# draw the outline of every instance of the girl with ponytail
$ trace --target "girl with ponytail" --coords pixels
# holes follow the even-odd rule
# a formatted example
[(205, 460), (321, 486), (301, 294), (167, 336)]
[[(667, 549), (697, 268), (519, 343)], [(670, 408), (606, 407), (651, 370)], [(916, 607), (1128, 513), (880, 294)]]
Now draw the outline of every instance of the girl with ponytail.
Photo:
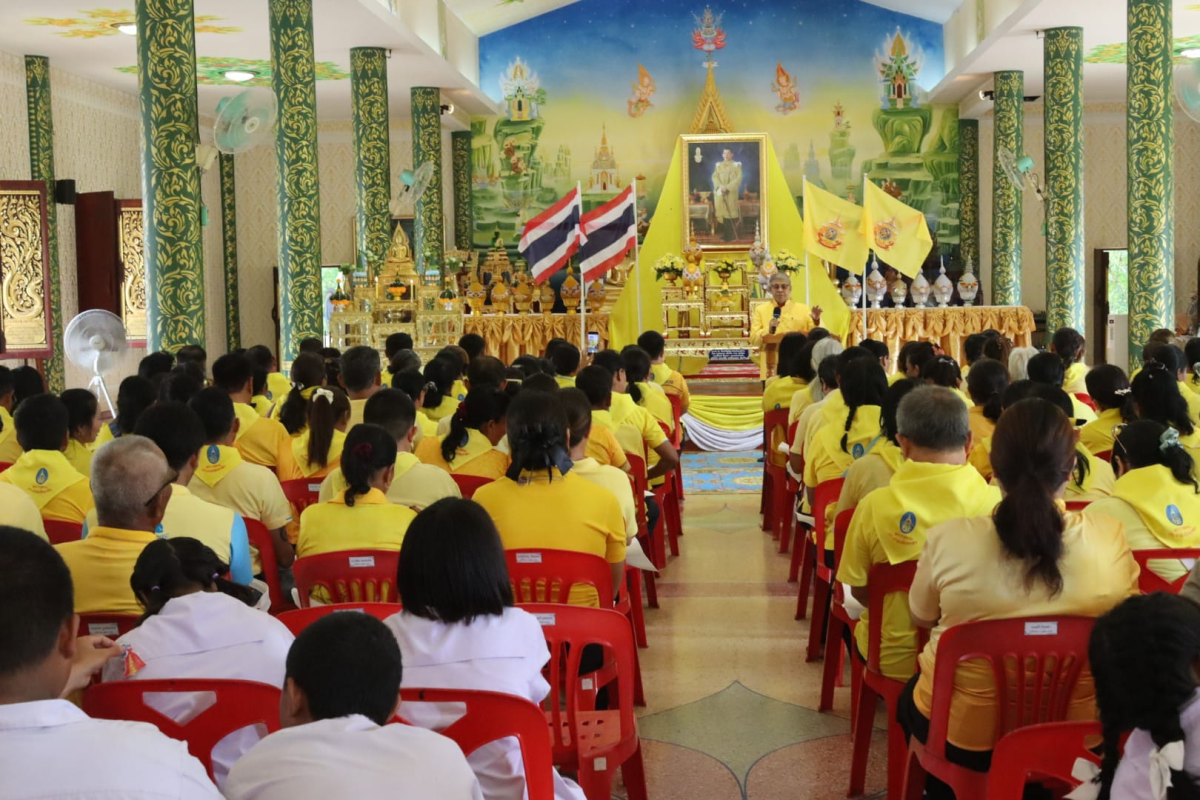
[[(945, 629), (980, 620), (1071, 615), (1097, 617), (1138, 592), (1138, 570), (1118, 522), (1104, 515), (1066, 511), (1063, 501), (1076, 459), (1076, 434), (1068, 415), (1053, 402), (1031, 397), (1013, 404), (1003, 412), (994, 432), (991, 461), (1004, 496), (989, 516), (953, 520), (929, 528), (909, 594), (910, 614), (915, 625), (935, 629), (919, 658), (920, 675), (907, 685), (898, 703), (897, 718), (906, 733), (924, 742), (928, 735), (938, 643)], [(980, 771), (988, 769), (996, 734), (997, 699), (991, 665), (976, 659), (959, 664), (952, 701), (959, 710), (949, 719), (947, 757), (951, 762)], [(1091, 682), (1085, 672), (1074, 688), (1067, 709), (1067, 719), (1092, 719), (1095, 711)]]
[(434, 423), (458, 410), (459, 401), (454, 397), (454, 384), (461, 372), (461, 364), (453, 354), (440, 354), (425, 365), (424, 374), (426, 382), (424, 404), (420, 412)]
[[(1195, 477), (1192, 458), (1180, 444), (1177, 431), (1150, 420), (1140, 420), (1118, 427), (1112, 449), (1112, 465), (1117, 476), (1112, 497), (1094, 502), (1088, 511), (1107, 514), (1123, 524), (1127, 541), (1132, 550), (1200, 547), (1200, 485)], [(1155, 560), (1148, 563), (1149, 570), (1169, 581), (1174, 581), (1188, 572), (1181, 562), (1173, 560)]]
[[(505, 549), (546, 548), (583, 552), (603, 557), (610, 564), (614, 589), (623, 586), (626, 543), (625, 524), (620, 504), (613, 493), (574, 474), (569, 454), (571, 443), (566, 413), (557, 394), (521, 391), (513, 401), (508, 413), (507, 429), (513, 460), (505, 476), (478, 489), (473, 498), (494, 520)], [(597, 592), (589, 586), (573, 586), (568, 599), (573, 605), (599, 606)]]
[(981, 358), (973, 364), (967, 379), (967, 387), (972, 403), (969, 412), (969, 420), (974, 442), (978, 443), (992, 435), (1002, 410), (1002, 401), (1003, 395), (1009, 384), (1009, 375), (1006, 366), (1001, 362), (987, 358)]
[(443, 437), (424, 437), (414, 452), (423, 463), (436, 466), (451, 474), (489, 478), (494, 480), (504, 475), (510, 464), (509, 456), (496, 448), (506, 434), (506, 421), (510, 398), (508, 394), (490, 386), (471, 390), (450, 419), (450, 431)]
[[(345, 438), (340, 468), (346, 487), (345, 491), (334, 494), (330, 501), (309, 505), (301, 515), (299, 536), (296, 545), (297, 558), (342, 550), (359, 549), (399, 550), (406, 530), (416, 514), (409, 508), (391, 503), (386, 494), (394, 479), (397, 453), (395, 438), (379, 425), (363, 423), (355, 426)], [(314, 598), (328, 597), (319, 587), (311, 593)]]
[(961, 390), (962, 377), (961, 370), (956, 360), (947, 355), (936, 355), (922, 366), (920, 378), (923, 383), (950, 389), (962, 399), (969, 409), (972, 405), (970, 397)]
[(901, 378), (890, 385), (881, 404), (880, 421), (880, 437), (863, 457), (854, 461), (843, 474), (845, 481), (838, 500), (837, 513), (852, 509), (871, 491), (889, 485), (892, 476), (904, 458), (895, 438), (898, 430), (897, 415), (900, 402), (910, 392), (918, 386), (917, 382), (907, 378)]
[[(1089, 661), (1095, 685), (1097, 705), (1104, 735), (1102, 761), (1097, 778), (1098, 800), (1199, 800), (1200, 790), (1196, 776), (1200, 774), (1200, 708), (1195, 667), (1200, 660), (1200, 607), (1186, 599), (1163, 592), (1128, 599), (1096, 621), (1089, 643)], [(1122, 756), (1121, 738), (1132, 729)]]
[(1060, 360), (1063, 366), (1064, 374), (1063, 389), (1072, 395), (1087, 393), (1085, 378), (1089, 370), (1084, 360), (1086, 342), (1083, 336), (1076, 330), (1064, 327), (1057, 330), (1051, 339), (1051, 350)]
[(307, 423), (307, 404), (315, 390), (326, 385), (326, 370), (323, 358), (317, 353), (300, 353), (292, 364), (291, 373), (291, 389), (283, 403), (277, 402), (271, 412), (292, 436), (300, 435)]
[(628, 383), (628, 392), (637, 404), (647, 409), (657, 420), (670, 428), (674, 428), (674, 411), (661, 387), (650, 384), (651, 360), (646, 351), (635, 345), (629, 345), (620, 352), (625, 361), (626, 376)]
[(306, 426), (302, 432), (292, 440), (293, 456), (305, 479), (322, 478), (339, 466), (350, 418), (350, 406), (348, 398), (341, 389), (334, 387), (316, 387), (307, 402)]
[(1185, 359), (1189, 376), (1184, 384), (1195, 394), (1200, 395), (1200, 336), (1189, 339), (1184, 348)]
[(1156, 362), (1162, 364), (1170, 374), (1175, 376), (1180, 394), (1187, 408), (1187, 414), (1194, 427), (1200, 425), (1200, 394), (1193, 390), (1194, 385), (1189, 383), (1187, 379), (1188, 364), (1184, 351), (1174, 344), (1150, 344), (1144, 349), (1143, 356), (1144, 363)]
[(1189, 451), (1200, 447), (1200, 436), (1188, 411), (1186, 399), (1181, 395), (1179, 383), (1168, 365), (1156, 360), (1146, 362), (1143, 368), (1133, 379), (1131, 387), (1138, 418), (1152, 420), (1175, 429), (1179, 434), (1181, 442)]
[(1109, 453), (1113, 448), (1113, 430), (1117, 425), (1130, 422), (1137, 418), (1134, 401), (1130, 384), (1123, 370), (1116, 366), (1104, 364), (1094, 367), (1087, 373), (1086, 380), (1087, 393), (1096, 405), (1098, 413), (1097, 419), (1083, 426), (1080, 431), (1080, 445), (1093, 454)]
[[(137, 627), (119, 638), (117, 644), (127, 649), (126, 655), (109, 660), (102, 673), (102, 681), (130, 680), (193, 679), (253, 681), (283, 688), (286, 657), (294, 636), (276, 618), (252, 607), (260, 593), (221, 578), (229, 568), (211, 549), (194, 538), (178, 537), (152, 541), (139, 553), (129, 584), (145, 611)], [(260, 738), (252, 726), (225, 737), (213, 750), (214, 778), (220, 787), (233, 763)], [(202, 695), (174, 694), (147, 698), (149, 706), (178, 722), (196, 715)]]

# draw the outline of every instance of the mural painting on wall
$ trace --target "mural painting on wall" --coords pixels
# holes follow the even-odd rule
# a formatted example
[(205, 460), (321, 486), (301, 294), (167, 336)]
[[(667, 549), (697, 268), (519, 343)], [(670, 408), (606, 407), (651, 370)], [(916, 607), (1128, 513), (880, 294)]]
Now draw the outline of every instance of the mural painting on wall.
[[(613, 198), (635, 177), (639, 178), (639, 211), (651, 216), (662, 192), (681, 189), (662, 185), (679, 137), (689, 133), (710, 70), (734, 133), (766, 133), (797, 203), (803, 179), (858, 203), (864, 175), (878, 184), (889, 180), (901, 189), (903, 201), (925, 212), (943, 255), (958, 255), (957, 108), (928, 106), (924, 93), (944, 75), (941, 26), (857, 0), (767, 0), (738, 8), (698, 7), (695, 0), (583, 0), (482, 37), (480, 43), (481, 83), (505, 111), (501, 116), (475, 118), (471, 124), (476, 247), (491, 247), (497, 236), (512, 249), (525, 222), (580, 183), (586, 212)], [(725, 157), (716, 145), (712, 153), (701, 150), (704, 169), (691, 160), (690, 191), (713, 192), (712, 168)], [(759, 155), (748, 150), (731, 156), (744, 170), (741, 192), (760, 193), (748, 185), (747, 164), (759, 165)], [(746, 243), (735, 225), (734, 248), (750, 244), (755, 230), (751, 220)], [(712, 231), (707, 222), (697, 225), (697, 235)]]

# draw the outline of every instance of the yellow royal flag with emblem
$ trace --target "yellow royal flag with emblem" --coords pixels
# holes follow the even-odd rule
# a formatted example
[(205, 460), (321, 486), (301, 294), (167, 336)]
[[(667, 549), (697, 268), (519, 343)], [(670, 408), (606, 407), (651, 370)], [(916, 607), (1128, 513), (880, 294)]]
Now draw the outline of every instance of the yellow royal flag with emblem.
[(869, 246), (861, 231), (863, 208), (805, 181), (803, 190), (804, 224), (804, 245), (807, 252), (826, 261), (842, 267), (856, 274), (862, 272), (867, 261)]
[(908, 277), (916, 277), (932, 247), (932, 240), (924, 214), (898, 200), (868, 180), (865, 189), (861, 232), (877, 258)]

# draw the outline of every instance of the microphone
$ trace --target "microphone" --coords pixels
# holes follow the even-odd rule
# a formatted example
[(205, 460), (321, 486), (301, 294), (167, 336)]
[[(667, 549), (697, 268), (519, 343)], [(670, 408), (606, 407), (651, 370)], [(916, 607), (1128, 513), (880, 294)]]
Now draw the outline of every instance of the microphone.
[(773, 310), (773, 318), (777, 320), (781, 317), (781, 306), (776, 306)]

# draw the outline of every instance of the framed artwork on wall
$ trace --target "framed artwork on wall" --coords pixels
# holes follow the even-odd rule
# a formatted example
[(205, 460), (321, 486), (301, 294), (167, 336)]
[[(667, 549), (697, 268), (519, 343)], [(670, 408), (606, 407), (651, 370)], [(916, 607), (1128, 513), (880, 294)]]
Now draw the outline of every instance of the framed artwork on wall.
[(765, 134), (682, 135), (685, 154), (682, 163), (683, 246), (687, 245), (690, 232), (702, 249), (709, 251), (747, 250), (754, 242), (756, 229), (768, 230), (767, 139)]

